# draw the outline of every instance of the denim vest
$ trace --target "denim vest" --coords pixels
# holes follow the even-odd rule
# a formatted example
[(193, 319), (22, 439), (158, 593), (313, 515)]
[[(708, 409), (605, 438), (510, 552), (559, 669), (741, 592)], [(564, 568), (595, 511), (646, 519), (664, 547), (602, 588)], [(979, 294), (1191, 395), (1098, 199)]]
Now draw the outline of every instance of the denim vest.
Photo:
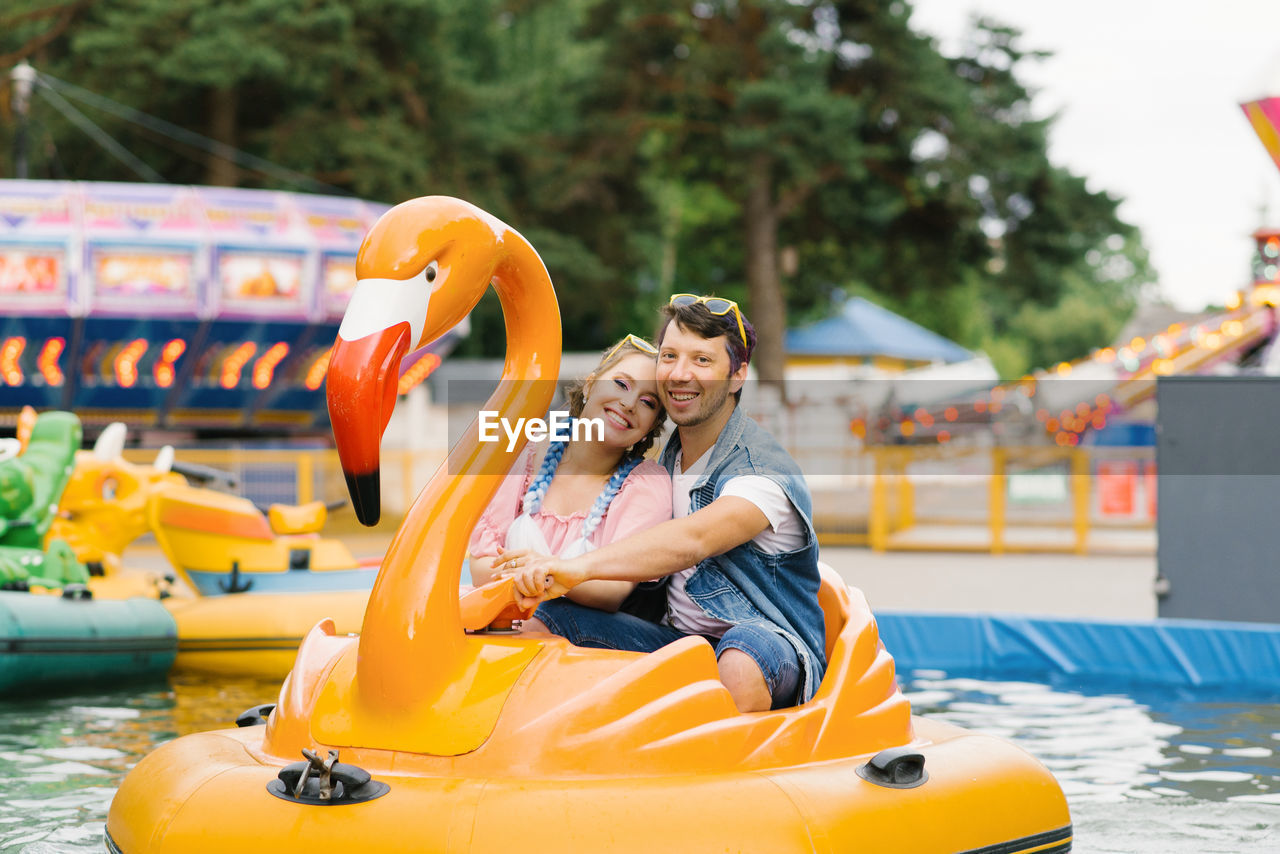
[[(707, 468), (691, 490), (691, 514), (712, 503), (732, 476), (762, 475), (776, 482), (799, 511), (807, 531), (807, 544), (794, 551), (772, 554), (761, 551), (750, 541), (700, 562), (685, 584), (688, 597), (711, 616), (733, 624), (767, 623), (795, 646), (803, 671), (797, 704), (811, 700), (825, 671), (825, 624), (818, 598), (820, 578), (817, 566), (818, 544), (812, 521), (812, 501), (800, 468), (774, 437), (736, 408), (711, 450)], [(673, 473), (680, 442), (678, 429), (663, 450), (662, 463)]]

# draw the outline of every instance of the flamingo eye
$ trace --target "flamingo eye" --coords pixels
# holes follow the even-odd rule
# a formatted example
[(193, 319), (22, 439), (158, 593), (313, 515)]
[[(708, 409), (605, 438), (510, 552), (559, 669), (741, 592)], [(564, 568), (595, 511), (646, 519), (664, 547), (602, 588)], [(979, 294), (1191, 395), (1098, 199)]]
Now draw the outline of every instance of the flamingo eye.
[(437, 277), (439, 269), (438, 262), (433, 260), (427, 267), (425, 271), (425, 278), (428, 283), (433, 283)]

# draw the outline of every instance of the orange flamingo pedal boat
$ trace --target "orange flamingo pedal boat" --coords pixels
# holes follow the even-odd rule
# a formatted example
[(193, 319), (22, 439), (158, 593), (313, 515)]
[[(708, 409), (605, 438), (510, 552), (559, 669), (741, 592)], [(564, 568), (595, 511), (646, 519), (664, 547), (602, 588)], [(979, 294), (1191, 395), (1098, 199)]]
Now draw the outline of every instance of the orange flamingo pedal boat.
[[(1012, 744), (912, 715), (865, 600), (826, 570), (822, 587), (829, 665), (815, 698), (797, 707), (743, 715), (719, 680), (712, 648), (693, 636), (649, 654), (579, 648), (548, 634), (505, 635), (484, 630), (514, 607), (510, 579), (458, 596), (466, 542), (511, 458), (496, 443), (480, 443), (474, 422), (408, 512), (382, 563), (359, 636), (338, 635), (327, 620), (309, 632), (275, 704), (243, 715), (240, 728), (185, 736), (160, 747), (132, 769), (114, 798), (106, 826), (108, 850), (121, 853), (344, 850), (395, 852), (621, 851), (910, 852), (1063, 852), (1071, 848), (1070, 814), (1058, 783), (1038, 761)], [(503, 378), (486, 407), (508, 417), (542, 417), (551, 401), (556, 378), (561, 348), (559, 316), (551, 281), (537, 253), (521, 235), (468, 202), (431, 196), (395, 206), (373, 226), (358, 255), (358, 283), (335, 344), (327, 379), (331, 420), (355, 507), (366, 524), (378, 519), (378, 443), (395, 401), (396, 370), (402, 356), (453, 327), (494, 283), (506, 316), (508, 347)]]

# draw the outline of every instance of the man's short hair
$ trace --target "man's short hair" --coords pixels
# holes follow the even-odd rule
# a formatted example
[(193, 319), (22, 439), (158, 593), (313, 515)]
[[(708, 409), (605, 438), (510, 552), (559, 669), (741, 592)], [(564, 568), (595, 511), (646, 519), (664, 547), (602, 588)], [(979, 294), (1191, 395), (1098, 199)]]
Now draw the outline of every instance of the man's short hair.
[[(661, 308), (663, 320), (655, 335), (656, 345), (661, 348), (668, 325), (672, 321), (708, 340), (723, 335), (726, 339), (726, 347), (731, 362), (730, 374), (734, 373), (744, 364), (749, 362), (757, 340), (754, 328), (743, 313), (737, 316), (731, 311), (723, 315), (716, 315), (701, 303), (678, 305), (668, 303)], [(738, 316), (740, 316), (747, 340), (743, 340), (738, 328)]]

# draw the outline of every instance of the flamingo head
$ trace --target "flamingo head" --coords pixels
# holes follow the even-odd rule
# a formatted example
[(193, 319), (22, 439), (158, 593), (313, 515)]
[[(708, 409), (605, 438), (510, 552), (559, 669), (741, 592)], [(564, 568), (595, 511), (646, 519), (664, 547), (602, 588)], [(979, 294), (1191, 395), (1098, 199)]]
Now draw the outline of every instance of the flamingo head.
[(460, 322), (483, 296), (502, 257), (502, 246), (507, 227), (475, 206), (454, 198), (436, 196), (415, 199), (393, 207), (376, 222), (361, 245), (356, 263), (357, 283), (343, 319), (330, 358), (326, 381), (327, 403), (339, 456), (357, 517), (366, 525), (375, 525), (380, 516), (380, 441), (395, 405), (401, 359), (408, 353), (434, 341)]

